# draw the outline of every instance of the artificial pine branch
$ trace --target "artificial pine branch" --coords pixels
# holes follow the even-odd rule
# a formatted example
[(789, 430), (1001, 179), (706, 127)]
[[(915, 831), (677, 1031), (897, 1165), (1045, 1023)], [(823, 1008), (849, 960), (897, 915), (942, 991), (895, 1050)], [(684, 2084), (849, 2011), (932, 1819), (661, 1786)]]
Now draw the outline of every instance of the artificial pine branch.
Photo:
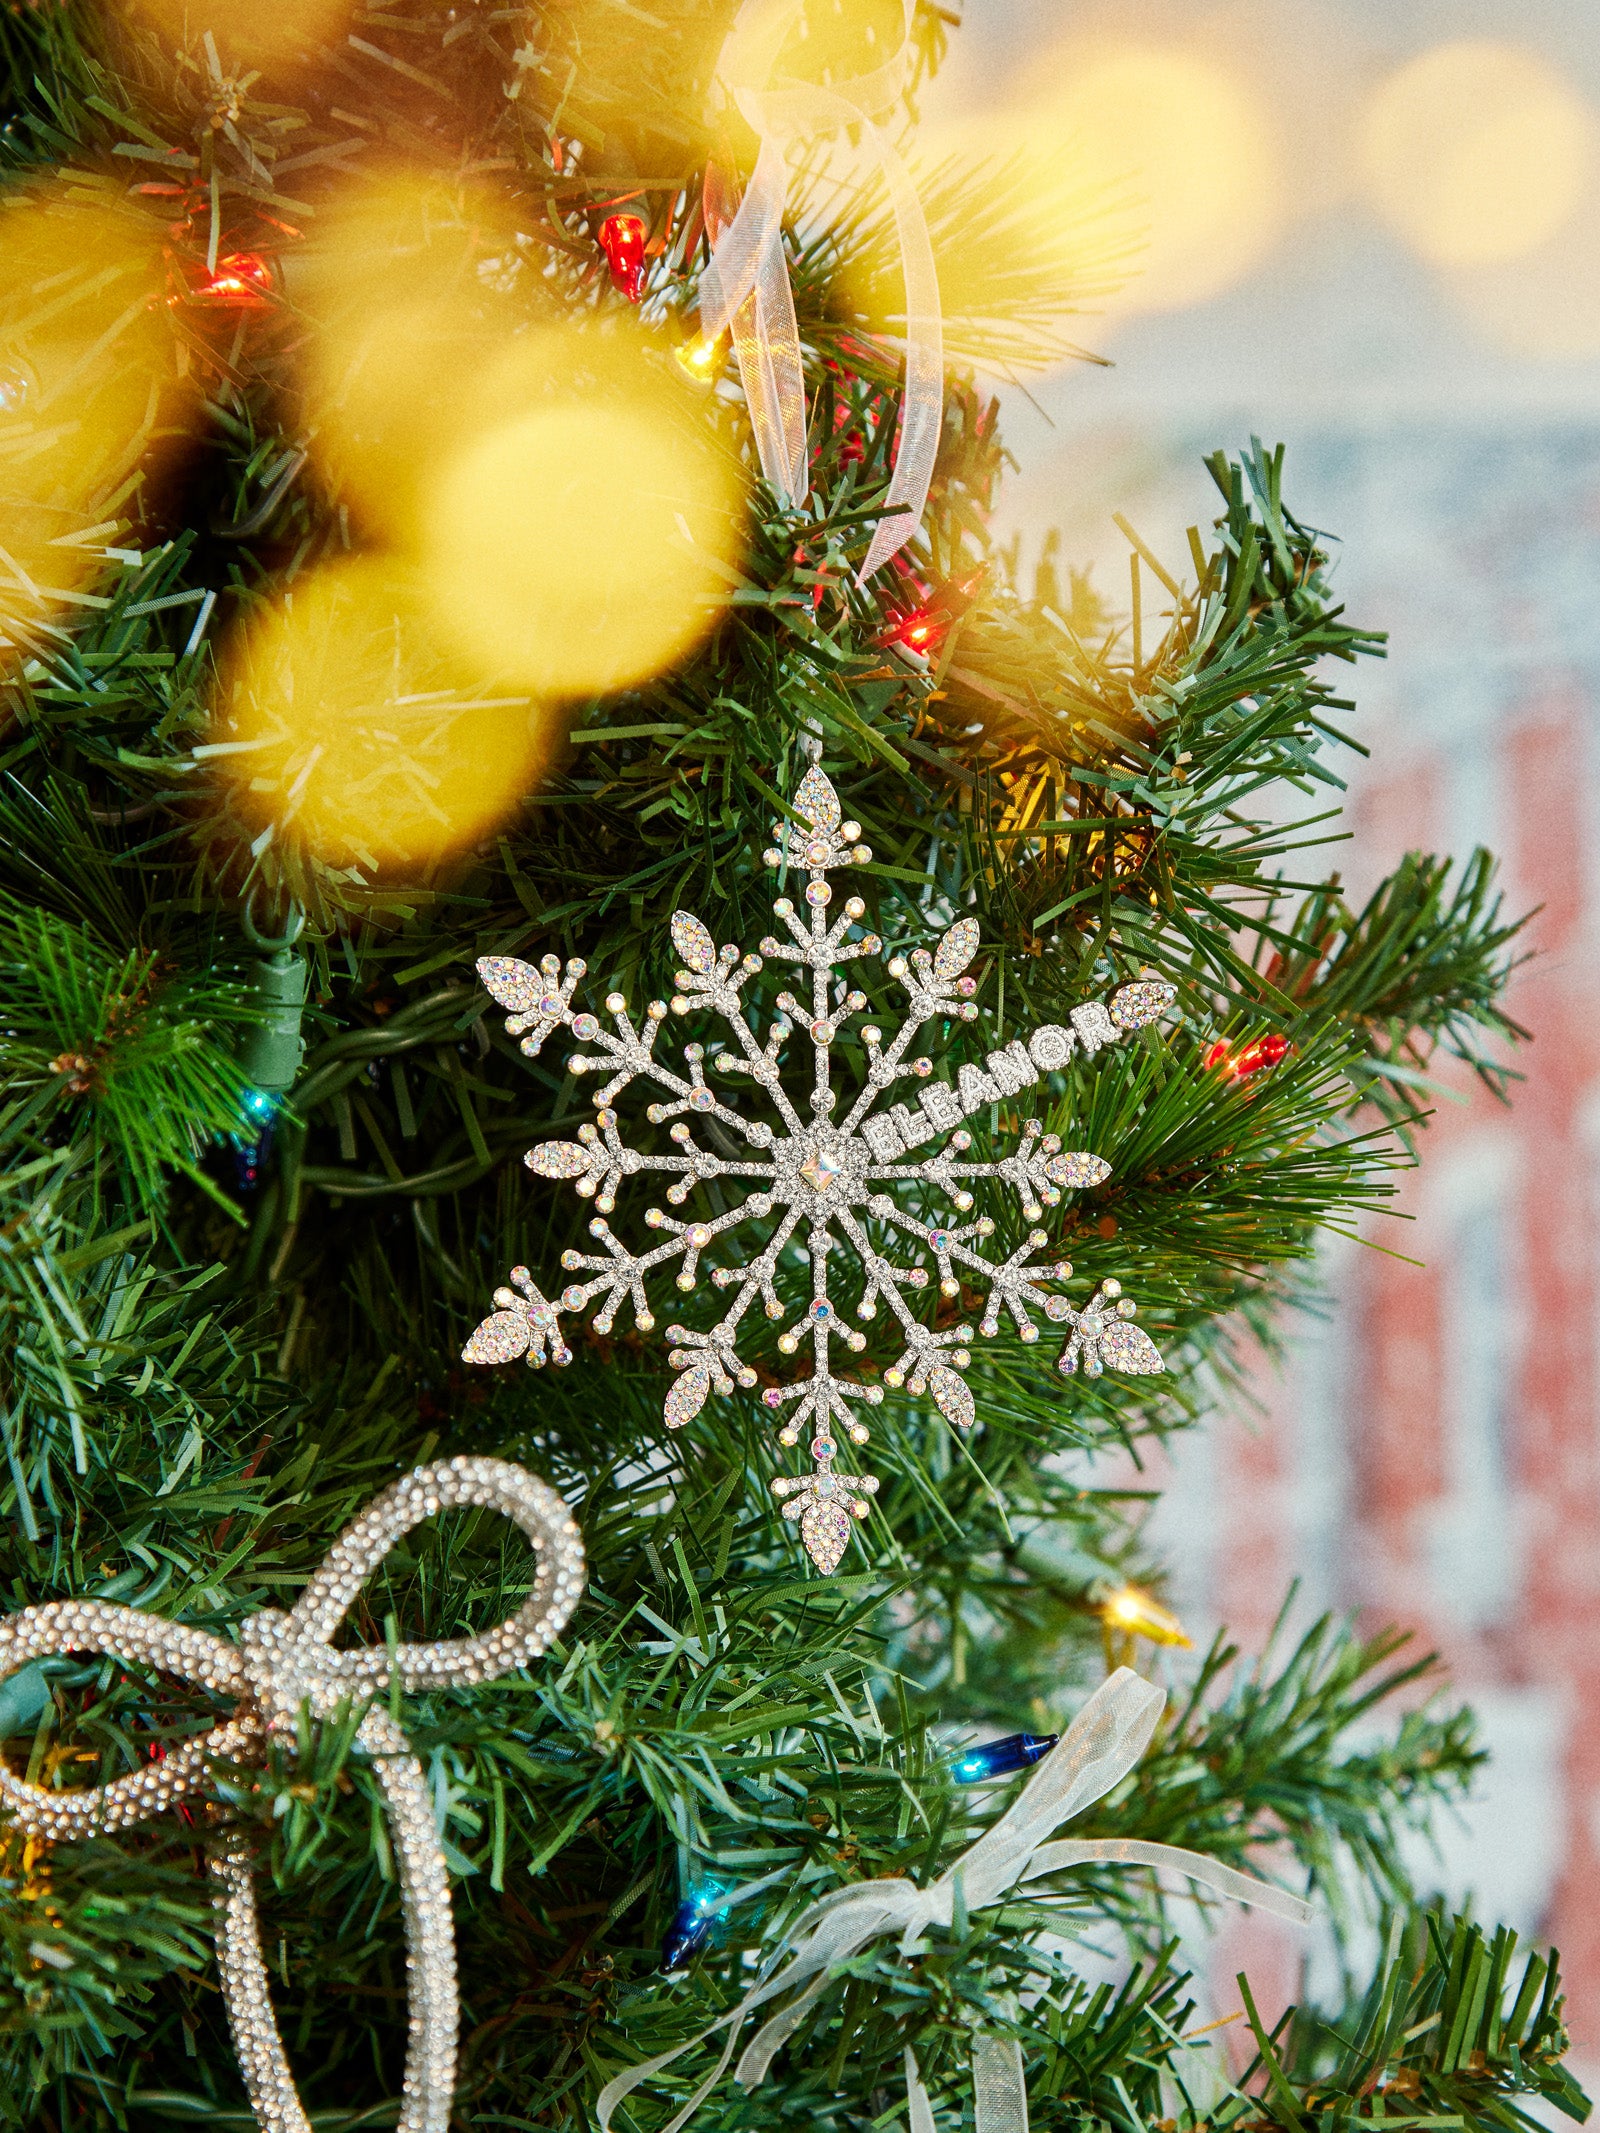
[[(351, 42), (269, 58), (160, 35), (75, 1), (1, 14), (8, 214), (96, 201), (154, 243), (148, 288), (163, 390), (111, 439), (93, 510), (43, 541), (73, 580), (1, 586), (0, 899), (13, 1075), (0, 1135), (0, 1575), (15, 1603), (92, 1592), (226, 1629), (294, 1597), (337, 1533), (397, 1469), (457, 1448), (523, 1458), (565, 1493), (585, 1530), (590, 1586), (567, 1643), (528, 1679), (408, 1703), (454, 1880), (465, 1996), (462, 2119), (578, 2125), (620, 2063), (693, 2035), (811, 1896), (871, 1875), (937, 1873), (1012, 1795), (955, 1784), (946, 1751), (969, 1725), (1058, 1727), (1101, 1667), (1097, 1595), (1111, 1576), (1146, 1575), (1139, 1488), (1087, 1490), (1059, 1455), (1141, 1443), (1196, 1421), (1244, 1326), (1267, 1340), (1323, 1229), (1375, 1225), (1416, 1134), (1411, 1096), (1440, 1046), (1495, 1082), (1518, 1030), (1500, 1003), (1516, 947), (1483, 861), (1411, 860), (1356, 914), (1326, 875), (1356, 713), (1328, 676), (1381, 646), (1338, 608), (1326, 542), (1284, 504), (1281, 451), (1215, 461), (1220, 517), (1164, 561), (1133, 531), (1129, 610), (1045, 558), (1029, 591), (985, 531), (1006, 457), (990, 397), (952, 377), (930, 510), (902, 565), (863, 592), (852, 583), (887, 481), (899, 411), (893, 280), (870, 199), (789, 231), (805, 330), (813, 496), (793, 513), (753, 485), (743, 555), (705, 643), (653, 684), (560, 709), (561, 745), (522, 810), (454, 861), (382, 868), (306, 845), (289, 805), (225, 777), (238, 631), (326, 563), (386, 537), (318, 427), (325, 322), (414, 274), (473, 289), (468, 329), (440, 365), (415, 364), (417, 402), (448, 418), (455, 362), (560, 317), (671, 372), (706, 243), (698, 203), (725, 0), (519, 14), (409, 0), (366, 12)], [(571, 1210), (530, 1189), (515, 1154), (583, 1111), (559, 1059), (524, 1060), (471, 982), (477, 954), (579, 952), (624, 992), (661, 989), (668, 913), (686, 903), (725, 940), (762, 932), (761, 830), (787, 807), (810, 734), (867, 828), (880, 931), (905, 944), (970, 908), (989, 943), (980, 1002), (1006, 1036), (1146, 968), (1180, 987), (1184, 1019), (1041, 1090), (1039, 1104), (1115, 1167), (1058, 1225), (1083, 1279), (1130, 1271), (1175, 1368), (1165, 1380), (1066, 1385), (1005, 1339), (983, 1357), (985, 1431), (968, 1443), (913, 1406), (881, 1432), (888, 1525), (825, 1587), (770, 1516), (771, 1439), (746, 1403), (711, 1402), (686, 1445), (663, 1431), (658, 1361), (636, 1336), (586, 1337), (570, 1372), (469, 1377), (453, 1358), (507, 1264), (552, 1265), (572, 1238)], [(1355, 2024), (1303, 2017), (1220, 2104), (1188, 2100), (1188, 1995), (1143, 1882), (1084, 1875), (940, 1934), (914, 1965), (878, 1948), (838, 1979), (772, 2084), (707, 2108), (718, 2125), (885, 2124), (909, 2041), (949, 2122), (966, 2107), (972, 2023), (1020, 2030), (1037, 2126), (1232, 2128), (1409, 2111), (1505, 2128), (1533, 2091), (1573, 2108), (1550, 1972), (1511, 2015), (1505, 1942), (1419, 1926), (1396, 1840), (1476, 1766), (1468, 1721), (1423, 1707), (1371, 1737), (1379, 1697), (1432, 1684), (1392, 1643), (1326, 1624), (1252, 1672), (1218, 1642), (1140, 1773), (1099, 1811), (1106, 1830), (1161, 1834), (1412, 1912)], [(246, 2123), (208, 1958), (195, 1828), (177, 1819), (115, 1842), (0, 1860), (0, 2121), (75, 2133), (140, 2117)], [(257, 1851), (282, 2023), (319, 2115), (350, 2123), (396, 2089), (404, 1980), (392, 1857), (346, 1713), (258, 1772), (215, 1775)], [(1104, 258), (1076, 218), (1008, 256), (1023, 198), (1008, 171), (927, 181), (939, 244), (971, 266), (964, 330), (1020, 363), (1060, 333), (1063, 260), (1082, 299)], [(27, 1669), (0, 1688), (0, 1726), (14, 1767), (104, 1780), (212, 1718), (157, 1677), (90, 1659)], [(245, 922), (283, 930), (306, 915), (308, 1057), (254, 1191), (225, 1208), (202, 1189), (202, 1143), (238, 1127), (237, 1045), (252, 1025)], [(528, 1565), (491, 1520), (413, 1534), (360, 1599), (352, 1635), (446, 1637), (517, 1606)], [(659, 1976), (661, 1937), (685, 1889), (774, 1877), (678, 1983)], [(317, 234), (399, 159), (421, 176), (341, 293)], [(54, 293), (17, 273), (0, 294), (0, 357), (38, 375), (38, 304), (87, 300), (77, 260)], [(651, 279), (636, 317), (606, 281), (592, 233), (619, 206), (646, 221)], [(234, 249), (271, 262), (255, 309), (218, 315), (193, 293), (208, 257)], [(755, 467), (747, 416), (729, 375), (689, 407), (728, 459)], [(1271, 1071), (1232, 1081), (1206, 1055), (1219, 1032), (1289, 1040)], [(1084, 1982), (1075, 1952), (1115, 1934), (1143, 1955), (1118, 1989)], [(947, 18), (920, 7), (912, 94), (942, 56)], [(663, 2123), (676, 2078), (635, 2100), (637, 2125)], [(115, 392), (114, 353), (83, 379), (82, 405)]]

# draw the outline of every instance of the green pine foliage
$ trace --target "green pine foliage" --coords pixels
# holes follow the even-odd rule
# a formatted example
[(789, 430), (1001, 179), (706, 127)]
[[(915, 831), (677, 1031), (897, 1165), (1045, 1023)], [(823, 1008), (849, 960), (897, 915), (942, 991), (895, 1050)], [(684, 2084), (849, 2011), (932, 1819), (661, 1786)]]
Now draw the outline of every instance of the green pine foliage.
[[(732, 376), (683, 406), (752, 480), (745, 545), (703, 643), (650, 684), (554, 708), (550, 760), (502, 826), (453, 859), (381, 871), (261, 827), (232, 768), (228, 647), (322, 563), (381, 538), (311, 432), (320, 218), (397, 159), (427, 178), (392, 268), (467, 288), (477, 324), (414, 387), (441, 409), (474, 337), (570, 317), (672, 376), (705, 247), (698, 188), (708, 154), (750, 155), (706, 116), (729, 0), (522, 10), (398, 0), (272, 59), (197, 33), (186, 46), (97, 0), (0, 8), (0, 225), (111, 206), (160, 262), (158, 387), (75, 496), (28, 486), (56, 419), (27, 399), (47, 325), (90, 299), (93, 262), (0, 291), (0, 480), (36, 561), (0, 583), (0, 1055), (0, 1580), (9, 1606), (93, 1594), (227, 1631), (294, 1596), (342, 1527), (397, 1470), (456, 1449), (521, 1458), (565, 1494), (583, 1527), (590, 1583), (564, 1643), (529, 1677), (405, 1702), (455, 1884), (464, 2012), (458, 2124), (583, 2127), (608, 2076), (719, 2015), (809, 1900), (868, 1876), (940, 1872), (1012, 1794), (954, 1783), (947, 1750), (970, 1729), (1058, 1728), (1102, 1672), (1100, 1602), (1124, 1578), (1160, 1585), (1142, 1535), (1147, 1492), (1086, 1486), (1073, 1457), (1197, 1425), (1245, 1330), (1271, 1344), (1328, 1230), (1399, 1248), (1386, 1204), (1418, 1149), (1440, 1051), (1503, 1095), (1519, 1030), (1501, 1000), (1518, 948), (1487, 858), (1414, 855), (1356, 911), (1332, 868), (1343, 780), (1361, 729), (1349, 675), (1381, 642), (1341, 612), (1325, 541), (1287, 506), (1281, 450), (1216, 457), (1217, 517), (1164, 560), (1132, 531), (1125, 605), (1043, 558), (1030, 584), (986, 531), (1005, 457), (992, 399), (953, 372), (933, 500), (906, 567), (854, 585), (894, 448), (899, 350), (884, 208), (808, 168), (789, 241), (807, 354), (814, 494), (795, 514), (763, 492)], [(710, 1401), (682, 1440), (664, 1432), (662, 1354), (636, 1334), (580, 1334), (567, 1372), (468, 1372), (453, 1359), (510, 1264), (553, 1269), (581, 1222), (517, 1157), (586, 1114), (555, 1047), (525, 1060), (473, 978), (479, 954), (584, 954), (596, 983), (640, 998), (667, 982), (675, 907), (750, 945), (768, 923), (760, 856), (812, 738), (866, 831), (876, 927), (899, 948), (970, 910), (983, 922), (982, 1031), (945, 1034), (956, 1061), (1148, 970), (1177, 985), (1182, 1017), (1054, 1079), (1039, 1103), (1114, 1169), (1053, 1219), (1080, 1281), (1125, 1277), (1170, 1361), (1163, 1379), (1063, 1381), (1007, 1336), (974, 1366), (984, 1427), (968, 1441), (915, 1401), (883, 1409), (880, 1509), (835, 1580), (820, 1581), (771, 1507), (772, 1433), (749, 1397)], [(1374, 1920), (1393, 1932), (1348, 2007), (1286, 2017), (1241, 2081), (1203, 2038), (1161, 1895), (1146, 1874), (1072, 1874), (956, 1923), (913, 1960), (880, 1942), (844, 1966), (763, 2090), (718, 2092), (703, 2124), (891, 2126), (911, 2043), (945, 2127), (968, 2121), (973, 2025), (1019, 2034), (1038, 2127), (1525, 2125), (1536, 2098), (1575, 2116), (1555, 1960), (1427, 1909), (1398, 1841), (1470, 1785), (1480, 1753), (1425, 1657), (1327, 1620), (1248, 1666), (1224, 1638), (1186, 1670), (1146, 1763), (1077, 1829), (1188, 1844), (1313, 1893), (1354, 1961)], [(201, 1823), (186, 1816), (82, 1847), (0, 1846), (0, 2122), (68, 2129), (249, 2121), (213, 1974)], [(253, 1831), (279, 2021), (319, 2125), (390, 2123), (399, 2081), (405, 1980), (395, 1864), (350, 1713), (258, 1771), (216, 1770), (217, 1797)], [(1020, 369), (1074, 346), (1074, 310), (1126, 264), (1117, 202), (1029, 232), (1025, 170), (925, 171), (934, 237), (959, 283), (950, 348)], [(38, 1663), (0, 1686), (11, 1767), (54, 1786), (107, 1779), (216, 1720), (192, 1693), (110, 1658)], [(409, 1536), (357, 1603), (352, 1637), (443, 1638), (510, 1612), (527, 1587), (525, 1553), (493, 1519), (457, 1517)], [(257, 944), (303, 914), (305, 1067), (266, 1145), (238, 1059), (260, 1017)], [(593, 229), (620, 202), (648, 222), (651, 283), (637, 314), (606, 281)], [(661, 1976), (660, 1942), (683, 1893), (711, 1882), (738, 1896), (684, 1979)], [(207, 262), (240, 253), (271, 261), (270, 295), (236, 313), (194, 299)], [(1272, 1071), (1234, 1082), (1206, 1055), (1275, 1032), (1290, 1048)], [(626, 2107), (647, 2133), (700, 2078), (692, 2057)], [(941, 59), (949, 18), (919, 9), (914, 88)], [(894, 640), (908, 609), (939, 620), (925, 655)], [(897, 36), (890, 0), (855, 27)]]

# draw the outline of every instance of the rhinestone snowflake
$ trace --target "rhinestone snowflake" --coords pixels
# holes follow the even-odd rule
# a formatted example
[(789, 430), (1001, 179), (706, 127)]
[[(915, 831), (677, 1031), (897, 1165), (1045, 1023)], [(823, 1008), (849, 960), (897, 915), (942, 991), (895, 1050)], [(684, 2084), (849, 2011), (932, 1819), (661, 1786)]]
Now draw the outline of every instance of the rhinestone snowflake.
[[(829, 874), (871, 860), (827, 776), (811, 768), (794, 796), (799, 825), (776, 823), (766, 865), (805, 871), (804, 910), (782, 896), (772, 906), (790, 938), (765, 938), (759, 955), (716, 944), (698, 917), (679, 911), (670, 928), (682, 964), (671, 1004), (653, 1000), (637, 1025), (620, 993), (604, 1001), (614, 1030), (571, 1005), (584, 963), (483, 958), (478, 971), (529, 1056), (563, 1026), (591, 1050), (568, 1060), (573, 1074), (606, 1077), (594, 1097), (597, 1121), (527, 1152), (528, 1167), (594, 1201), (596, 1254), (567, 1251), (562, 1264), (576, 1279), (552, 1302), (519, 1266), (462, 1353), (468, 1363), (569, 1361), (558, 1315), (595, 1309), (594, 1329), (609, 1333), (625, 1300), (641, 1332), (656, 1325), (646, 1285), (676, 1266), (676, 1288), (691, 1293), (714, 1246), (749, 1231), (755, 1256), (709, 1268), (711, 1284), (732, 1294), (724, 1315), (710, 1328), (666, 1327), (675, 1379), (663, 1401), (667, 1426), (682, 1428), (710, 1395), (758, 1385), (757, 1371), (736, 1352), (743, 1320), (759, 1302), (785, 1356), (810, 1343), (812, 1374), (762, 1391), (788, 1447), (810, 1426), (813, 1473), (772, 1483), (819, 1569), (833, 1572), (879, 1484), (871, 1474), (839, 1472), (837, 1430), (855, 1446), (870, 1439), (861, 1410), (881, 1404), (886, 1389), (929, 1397), (958, 1429), (974, 1424), (969, 1324), (936, 1329), (917, 1308), (926, 1292), (958, 1299), (964, 1277), (987, 1296), (978, 1331), (992, 1337), (1008, 1315), (1023, 1343), (1039, 1338), (1033, 1312), (1068, 1328), (1061, 1371), (1159, 1373), (1164, 1362), (1112, 1280), (1080, 1308), (1046, 1285), (1070, 1279), (1070, 1262), (1039, 1259), (1048, 1239), (1037, 1227), (1003, 1260), (984, 1253), (996, 1221), (976, 1208), (974, 1187), (1013, 1191), (1030, 1223), (1068, 1192), (1101, 1183), (1110, 1166), (1093, 1153), (1069, 1150), (1029, 1118), (1011, 1154), (973, 1162), (963, 1119), (1018, 1095), (1048, 1075), (1154, 1021), (1174, 1003), (1173, 987), (1145, 979), (1002, 1046), (942, 1081), (927, 1056), (908, 1057), (916, 1033), (932, 1021), (975, 1020), (977, 921), (962, 917), (928, 950), (887, 963), (908, 994), (907, 1012), (892, 1040), (869, 1022), (855, 1031), (868, 1060), (865, 1085), (843, 1100), (831, 1084), (834, 1040), (869, 1004), (838, 971), (883, 949), (855, 895), (832, 918)], [(868, 1336), (840, 1311), (839, 1256), (854, 1267), (852, 1317), (870, 1323), (884, 1307), (905, 1345), (877, 1383), (839, 1375), (835, 1350), (864, 1351)], [(664, 1241), (636, 1253), (608, 1225), (622, 1181), (642, 1173), (666, 1177), (665, 1207), (647, 1206), (643, 1222)], [(623, 1140), (614, 1104), (636, 1078), (666, 1093), (645, 1115), (669, 1128), (675, 1154), (641, 1154)], [(656, 1056), (666, 1018), (708, 1011), (726, 1023), (732, 1043), (684, 1046), (681, 1074)], [(740, 994), (768, 962), (796, 965), (804, 1000), (780, 991), (763, 1040)], [(798, 1029), (813, 1048), (813, 1085), (804, 1107), (782, 1085), (784, 1049)], [(707, 1078), (710, 1067), (722, 1082), (754, 1082), (778, 1123), (749, 1118)], [(706, 1186), (740, 1204), (690, 1220), (669, 1213)], [(809, 1302), (782, 1300), (808, 1265)], [(886, 1103), (888, 1091), (921, 1082), (915, 1102)], [(924, 1212), (930, 1189), (956, 1213)], [(717, 1148), (696, 1145), (696, 1122)]]

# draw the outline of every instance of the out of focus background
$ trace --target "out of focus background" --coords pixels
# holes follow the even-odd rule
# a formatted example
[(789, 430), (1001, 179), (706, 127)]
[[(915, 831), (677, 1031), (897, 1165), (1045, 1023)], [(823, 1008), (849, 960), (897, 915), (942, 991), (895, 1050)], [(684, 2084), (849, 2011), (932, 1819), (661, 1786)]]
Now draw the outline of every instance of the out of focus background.
[[(1540, 906), (1511, 1009), (1533, 1032), (1511, 1108), (1443, 1074), (1423, 1170), (1404, 1190), (1404, 1213), (1325, 1257), (1326, 1317), (1305, 1324), (1289, 1369), (1259, 1377), (1260, 1416), (1199, 1435), (1183, 1450), (1156, 1537), (1178, 1573), (1171, 1597), (1199, 1643), (1221, 1622), (1259, 1650), (1290, 1580), (1300, 1579), (1297, 1620), (1329, 1607), (1404, 1626), (1439, 1651), (1479, 1714), (1495, 1762), (1431, 1864), (1440, 1886), (1562, 1949), (1581, 2073), (1600, 2072), (1600, 1052), (1592, 1030), (1600, 782), (1600, 11), (1580, 0), (1246, 0), (1234, 5), (975, 0), (934, 108), (992, 148), (1043, 124), (1070, 129), (1088, 175), (1137, 192), (1148, 234), (1144, 272), (1082, 334), (1115, 368), (1070, 367), (1007, 397), (1007, 435), (1020, 464), (1004, 509), (1026, 559), (1059, 527), (1062, 564), (1088, 565), (1108, 598), (1126, 596), (1128, 551), (1113, 510), (1179, 572), (1186, 526), (1215, 513), (1202, 454), (1258, 436), (1288, 446), (1284, 492), (1299, 517), (1337, 537), (1338, 575), (1352, 618), (1390, 632), (1389, 660), (1354, 674), (1355, 733), (1382, 747), (1370, 774), (1351, 757), (1353, 838), (1331, 857), (1357, 893), (1408, 850), (1497, 850), (1509, 907)], [(1276, 1962), (1292, 1992), (1294, 1952), (1247, 1926), (1216, 1953), (1215, 1977)]]

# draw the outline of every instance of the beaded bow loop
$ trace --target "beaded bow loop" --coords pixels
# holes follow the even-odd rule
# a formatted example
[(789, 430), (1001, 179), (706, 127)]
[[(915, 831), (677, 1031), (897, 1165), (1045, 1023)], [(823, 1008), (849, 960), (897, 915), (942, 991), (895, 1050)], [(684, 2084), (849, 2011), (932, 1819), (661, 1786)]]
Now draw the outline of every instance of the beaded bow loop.
[[(417, 1469), (384, 1492), (339, 1538), (291, 1611), (264, 1610), (243, 1623), (238, 1644), (133, 1609), (94, 1601), (48, 1603), (0, 1621), (0, 1679), (44, 1655), (113, 1651), (237, 1700), (234, 1716), (144, 1769), (77, 1792), (53, 1792), (28, 1784), (0, 1766), (0, 1803), (22, 1829), (54, 1842), (134, 1826), (209, 1788), (208, 1768), (218, 1760), (259, 1762), (273, 1733), (292, 1742), (302, 1707), (323, 1718), (399, 1684), (413, 1689), (483, 1684), (537, 1658), (560, 1633), (583, 1587), (583, 1549), (577, 1529), (560, 1497), (521, 1467), (491, 1458), (460, 1458)], [(394, 1838), (410, 1976), (409, 2037), (398, 2133), (445, 2133), (452, 2105), (459, 2017), (449, 1887), (428, 1786), (402, 1728), (383, 1705), (371, 1701), (361, 1717), (354, 1742), (372, 1761)], [(524, 1530), (538, 1553), (531, 1596), (508, 1621), (481, 1635), (426, 1644), (337, 1650), (330, 1642), (359, 1588), (401, 1536), (442, 1509), (496, 1508)], [(310, 2133), (272, 2012), (259, 1936), (248, 1847), (242, 1830), (217, 1824), (210, 1862), (218, 1920), (219, 1963), (232, 2032), (255, 2117), (266, 2133)]]

